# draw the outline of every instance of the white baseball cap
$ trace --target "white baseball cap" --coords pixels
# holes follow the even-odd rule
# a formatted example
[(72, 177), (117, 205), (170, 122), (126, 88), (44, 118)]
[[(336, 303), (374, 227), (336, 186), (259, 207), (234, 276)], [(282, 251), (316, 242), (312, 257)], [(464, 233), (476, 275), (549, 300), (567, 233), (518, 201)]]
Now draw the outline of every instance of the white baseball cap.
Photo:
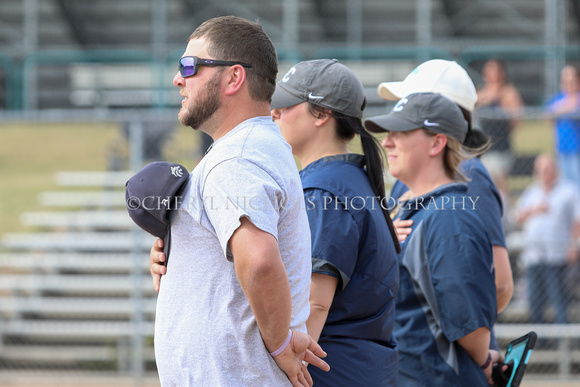
[(390, 100), (398, 100), (412, 93), (427, 92), (439, 93), (448, 98), (468, 111), (472, 112), (477, 102), (477, 94), (473, 82), (465, 70), (454, 61), (435, 59), (424, 62), (417, 67), (401, 82), (387, 82), (381, 83), (378, 87), (378, 93), (383, 99)]

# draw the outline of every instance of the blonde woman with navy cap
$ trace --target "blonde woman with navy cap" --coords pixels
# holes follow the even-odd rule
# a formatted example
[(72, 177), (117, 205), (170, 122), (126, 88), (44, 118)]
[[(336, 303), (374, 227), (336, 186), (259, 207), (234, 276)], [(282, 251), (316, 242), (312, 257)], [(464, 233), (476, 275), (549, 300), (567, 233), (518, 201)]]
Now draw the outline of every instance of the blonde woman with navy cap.
[(492, 363), (498, 360), (498, 352), (489, 352), (490, 332), (497, 314), (497, 307), (493, 267), (492, 246), (484, 223), (475, 209), (474, 198), (469, 197), (459, 165), (466, 156), (466, 148), (462, 145), (469, 142), (472, 134), (460, 110), (455, 103), (437, 93), (414, 93), (400, 100), (389, 114), (368, 119), (365, 123), (366, 128), (374, 132), (389, 132), (382, 144), (387, 151), (390, 173), (410, 188), (410, 199), (400, 204), (397, 219), (413, 220), (412, 231), (401, 245), (402, 251), (399, 256), (400, 287), (396, 300), (395, 335), (399, 343), (399, 386), (485, 386), (491, 378)]
[[(308, 332), (328, 352), (325, 360), (332, 369), (327, 373), (311, 369), (310, 373), (316, 386), (395, 386), (397, 376), (397, 345), (392, 332), (394, 321), (394, 298), (398, 288), (398, 269), (396, 257), (397, 239), (386, 207), (380, 143), (363, 127), (361, 120), (366, 101), (362, 84), (351, 70), (335, 60), (315, 60), (298, 63), (279, 81), (272, 99), (272, 118), (292, 148), (292, 152), (300, 161), (303, 168), (300, 173), (311, 232), (313, 273), (310, 298), (311, 310), (307, 324)], [(356, 135), (360, 136), (364, 155), (349, 153), (348, 144)]]

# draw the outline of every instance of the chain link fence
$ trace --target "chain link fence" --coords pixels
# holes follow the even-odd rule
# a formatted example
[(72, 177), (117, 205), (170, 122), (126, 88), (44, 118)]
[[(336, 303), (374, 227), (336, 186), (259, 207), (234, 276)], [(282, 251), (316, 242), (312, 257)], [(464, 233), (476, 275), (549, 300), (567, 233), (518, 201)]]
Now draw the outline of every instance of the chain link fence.
[[(531, 330), (538, 332), (539, 339), (531, 357), (526, 379), (577, 380), (580, 372), (580, 262), (578, 258), (578, 241), (580, 182), (567, 172), (572, 154), (576, 157), (580, 148), (570, 149), (577, 142), (577, 137), (580, 132), (580, 113), (574, 111), (561, 115), (555, 115), (548, 107), (535, 109), (527, 108), (521, 116), (493, 113), (488, 110), (475, 114), (476, 122), (494, 138), (506, 139), (501, 133), (509, 135), (508, 145), (493, 146), (482, 158), (499, 189), (504, 207), (504, 225), (515, 285), (513, 298), (507, 308), (498, 317), (496, 328), (500, 348), (505, 349), (511, 340)], [(510, 126), (516, 119), (517, 126)]]

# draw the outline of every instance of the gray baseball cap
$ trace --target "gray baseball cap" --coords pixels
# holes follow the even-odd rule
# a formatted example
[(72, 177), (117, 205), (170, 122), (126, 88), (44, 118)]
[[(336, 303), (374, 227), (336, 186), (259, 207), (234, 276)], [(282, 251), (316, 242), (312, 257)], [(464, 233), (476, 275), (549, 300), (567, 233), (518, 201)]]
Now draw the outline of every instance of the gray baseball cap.
[(391, 131), (400, 132), (423, 128), (452, 137), (463, 144), (467, 135), (468, 129), (468, 124), (463, 115), (459, 107), (449, 99), (437, 93), (413, 93), (399, 100), (390, 113), (383, 115), (369, 118), (364, 123), (365, 127), (373, 133)]
[(318, 60), (304, 61), (293, 66), (277, 84), (276, 89), (272, 97), (271, 108), (283, 108), (293, 106), (306, 101), (349, 116), (362, 118), (366, 100), (362, 83), (350, 69), (334, 59), (322, 59)]

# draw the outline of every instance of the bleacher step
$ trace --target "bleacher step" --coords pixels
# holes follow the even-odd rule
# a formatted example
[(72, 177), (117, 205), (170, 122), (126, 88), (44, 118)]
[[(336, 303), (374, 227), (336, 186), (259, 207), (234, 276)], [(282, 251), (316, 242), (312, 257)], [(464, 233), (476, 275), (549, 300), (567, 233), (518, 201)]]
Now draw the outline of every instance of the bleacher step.
[(53, 207), (72, 207), (95, 208), (109, 208), (124, 207), (126, 206), (125, 197), (125, 191), (117, 190), (112, 191), (46, 191), (39, 194), (38, 201), (42, 206)]
[(41, 338), (54, 340), (58, 339), (64, 342), (75, 341), (95, 340), (129, 338), (135, 335), (136, 329), (140, 326), (141, 334), (145, 337), (152, 336), (154, 331), (154, 322), (145, 320), (142, 324), (138, 325), (130, 321), (97, 321), (90, 320), (74, 321), (52, 320), (10, 320), (2, 325), (1, 329), (4, 335), (15, 336), (24, 336), (37, 339)]
[(80, 251), (103, 252), (131, 252), (136, 246), (144, 251), (149, 251), (155, 239), (156, 238), (139, 229), (136, 233), (126, 232), (74, 232), (70, 231), (64, 232), (42, 232), (20, 233), (8, 233), (4, 235), (1, 241), (3, 246), (10, 249), (31, 250), (44, 250), (48, 252), (61, 251)]
[[(66, 317), (77, 319), (81, 318), (86, 319), (96, 318), (103, 319), (129, 319), (134, 315), (136, 304), (131, 298), (59, 297), (13, 297), (8, 299), (0, 297), (0, 315), (9, 316), (18, 316), (24, 314), (30, 314), (35, 316), (35, 318), (53, 318), (57, 317), (65, 319)], [(146, 315), (150, 318), (154, 315), (156, 307), (156, 298), (146, 298), (139, 306)]]
[(62, 186), (89, 187), (110, 188), (124, 188), (127, 181), (135, 172), (130, 171), (60, 171), (55, 176), (56, 183)]
[[(8, 273), (17, 273), (62, 272), (87, 273), (97, 274), (108, 273), (120, 273), (127, 274), (132, 272), (135, 267), (135, 258), (129, 254), (109, 253), (91, 253), (83, 252), (53, 253), (13, 252), (11, 253), (0, 253), (0, 271)], [(143, 273), (149, 273), (149, 255), (145, 251), (137, 264), (141, 266)]]
[(46, 211), (26, 212), (20, 215), (20, 222), (24, 225), (29, 226), (49, 228), (82, 229), (95, 230), (127, 230), (134, 224), (126, 210), (120, 211), (113, 211), (103, 210), (101, 211)]
[(146, 295), (151, 295), (155, 294), (150, 275), (141, 274), (139, 284), (131, 275), (70, 275), (48, 274), (0, 274), (0, 292), (10, 292), (13, 294), (20, 294), (37, 295), (43, 293), (48, 293), (78, 295), (90, 295), (90, 294), (102, 296), (113, 295), (128, 295), (135, 291), (142, 292)]

